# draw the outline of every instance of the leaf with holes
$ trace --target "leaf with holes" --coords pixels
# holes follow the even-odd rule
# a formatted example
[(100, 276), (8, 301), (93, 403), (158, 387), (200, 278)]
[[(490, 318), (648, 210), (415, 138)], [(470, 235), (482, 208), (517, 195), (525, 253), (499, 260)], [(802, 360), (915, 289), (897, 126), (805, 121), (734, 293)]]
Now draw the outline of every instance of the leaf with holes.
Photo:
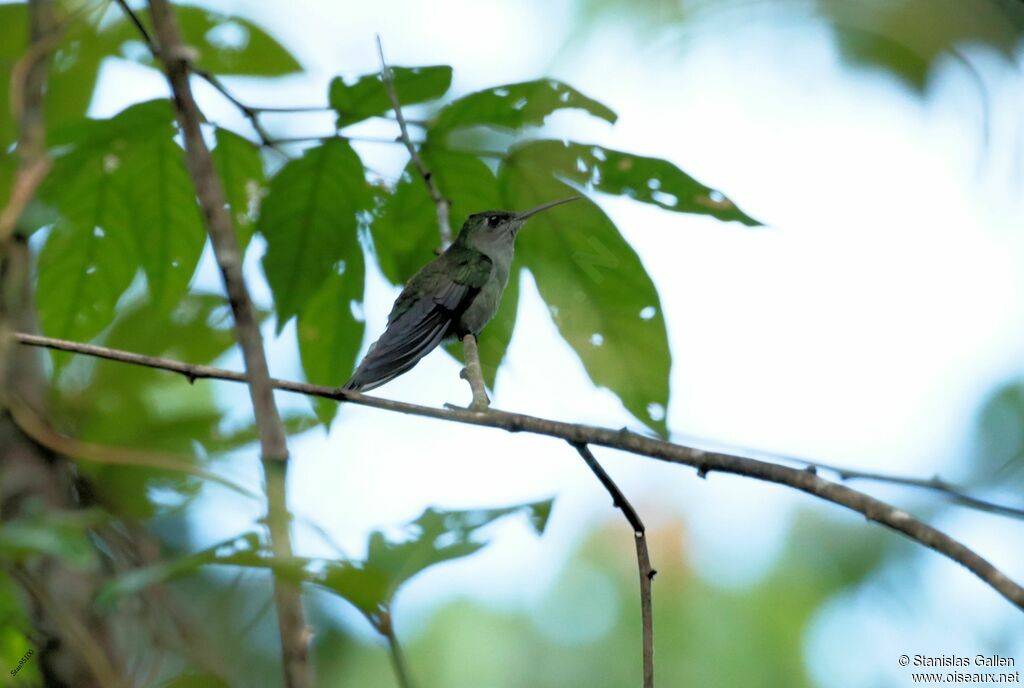
[[(665, 416), (669, 395), (670, 351), (658, 293), (636, 253), (599, 207), (587, 199), (531, 218), (529, 232), (518, 238), (517, 255), (532, 274), (560, 332), (580, 357), (594, 384), (609, 388), (632, 414), (663, 436), (667, 435)], [(524, 208), (573, 194), (575, 190), (553, 176), (545, 160), (532, 157), (529, 148), (516, 150), (502, 163), (498, 181), (508, 207)]]
[[(393, 284), (402, 284), (424, 265), (435, 257), (440, 244), (440, 237), (436, 209), (422, 180), (410, 162), (402, 175), (393, 193), (386, 197), (379, 214), (371, 226), (371, 230), (381, 270)], [(496, 177), (478, 157), (466, 154), (433, 149), (428, 146), (422, 149), (421, 155), (441, 193), (451, 204), (451, 218), (453, 231), (457, 231), (468, 215), (500, 207)]]
[[(86, 9), (71, 21), (64, 22), (48, 71), (44, 109), (47, 135), (85, 115), (94, 92), (101, 62), (107, 57), (116, 56), (121, 42), (97, 27), (104, 13), (101, 5), (95, 4), (91, 11)], [(28, 19), (26, 3), (0, 4), (0, 82), (8, 85), (11, 81), (11, 69), (26, 52)], [(9, 88), (0, 89), (0, 144), (5, 150), (16, 136), (16, 124), (12, 118), (9, 97)]]
[(592, 185), (597, 191), (626, 197), (676, 212), (707, 215), (723, 221), (736, 221), (749, 226), (757, 226), (761, 224), (737, 208), (735, 204), (721, 193), (700, 183), (667, 160), (635, 155), (593, 145), (549, 140), (531, 141), (515, 149), (514, 154), (528, 157), (535, 165), (547, 167), (551, 174), (564, 180), (570, 180), (582, 185)]
[(563, 109), (581, 109), (612, 124), (616, 121), (617, 115), (604, 105), (584, 95), (567, 84), (550, 78), (495, 87), (469, 94), (456, 100), (442, 109), (430, 125), (429, 136), (443, 136), (452, 130), (465, 127), (482, 126), (508, 130), (519, 130), (529, 126), (540, 126), (552, 112)]
[(278, 332), (312, 298), (340, 262), (350, 263), (362, 259), (357, 233), (359, 215), (373, 206), (373, 196), (364, 176), (362, 162), (346, 141), (331, 138), (319, 146), (307, 150), (302, 157), (285, 165), (271, 182), (261, 210), (258, 226), (267, 243), (263, 266), (275, 300)]
[[(361, 253), (357, 253), (347, 262), (343, 274), (331, 273), (315, 294), (307, 301), (298, 315), (297, 328), (301, 361), (307, 378), (310, 382), (338, 387), (352, 374), (361, 345), (365, 327), (364, 321), (355, 317), (353, 310), (363, 299), (365, 269)], [(321, 423), (328, 427), (338, 411), (338, 402), (312, 397), (313, 406)]]
[[(43, 332), (52, 337), (80, 341), (92, 339), (112, 322), (118, 301), (129, 286), (139, 264), (130, 234), (130, 210), (123, 195), (113, 182), (113, 175), (100, 157), (92, 157), (62, 190), (59, 207), (60, 218), (51, 231), (39, 256), (37, 297), (40, 322)], [(54, 361), (60, 366), (67, 360), (65, 356), (57, 356)]]
[[(60, 139), (61, 151), (39, 191), (39, 198), (56, 212), (58, 218), (40, 255), (38, 293), (39, 315), (44, 332), (56, 337), (77, 340), (90, 340), (111, 323), (116, 304), (132, 281), (139, 261), (133, 236), (132, 209), (116, 173), (121, 155), (151, 138), (171, 137), (171, 113), (169, 100), (137, 104), (108, 120), (85, 120), (64, 131)], [(56, 355), (54, 360), (59, 367), (68, 360), (65, 355)]]
[(424, 570), (439, 563), (467, 556), (486, 546), (487, 541), (478, 537), (478, 531), (497, 520), (525, 510), (536, 533), (543, 533), (551, 507), (551, 500), (503, 508), (456, 511), (447, 511), (428, 508), (415, 520), (406, 525), (404, 537), (392, 539), (379, 530), (370, 534), (366, 560), (362, 562), (338, 562), (328, 565), (323, 575), (314, 581), (337, 593), (357, 607), (379, 631), (383, 632), (382, 625), (395, 593), (403, 583)]
[[(371, 117), (382, 115), (392, 110), (390, 97), (379, 73), (360, 76), (353, 84), (347, 84), (342, 77), (335, 77), (330, 83), (328, 95), (329, 105), (338, 113), (337, 126), (341, 128)], [(404, 106), (435, 100), (443, 96), (449, 89), (452, 77), (452, 68), (444, 65), (418, 67), (391, 67), (392, 79), (399, 102)]]
[(115, 174), (115, 179), (124, 191), (132, 211), (130, 215), (131, 231), (142, 268), (146, 276), (152, 305), (158, 310), (167, 311), (176, 306), (187, 290), (206, 241), (206, 234), (191, 179), (185, 166), (183, 151), (172, 138), (173, 131), (169, 129), (165, 134), (132, 145), (125, 153)]
[[(302, 72), (302, 67), (292, 55), (262, 28), (244, 18), (216, 13), (201, 7), (175, 4), (174, 8), (185, 43), (198, 53), (195, 61), (198, 66), (214, 74), (274, 77)], [(142, 40), (136, 27), (123, 17), (107, 32), (120, 43)], [(147, 50), (137, 52), (139, 62), (154, 66), (153, 56)], [(136, 12), (145, 24), (152, 26), (147, 9)]]
[(262, 159), (258, 148), (248, 140), (226, 129), (217, 128), (215, 135), (216, 145), (212, 153), (214, 164), (222, 183), (232, 218), (235, 224), (237, 239), (243, 254), (252, 236), (261, 198), (265, 190), (265, 178)]
[(185, 167), (183, 150), (174, 142), (173, 112), (170, 100), (160, 99), (133, 105), (111, 119), (83, 120), (62, 130), (54, 140), (65, 150), (40, 191), (40, 196), (58, 208), (64, 204), (73, 179), (85, 168), (96, 171), (98, 165), (111, 174), (111, 184), (128, 208), (127, 231), (133, 241), (138, 261), (146, 275), (153, 305), (158, 311), (167, 312), (176, 305), (186, 291), (205, 242), (205, 233), (191, 180)]

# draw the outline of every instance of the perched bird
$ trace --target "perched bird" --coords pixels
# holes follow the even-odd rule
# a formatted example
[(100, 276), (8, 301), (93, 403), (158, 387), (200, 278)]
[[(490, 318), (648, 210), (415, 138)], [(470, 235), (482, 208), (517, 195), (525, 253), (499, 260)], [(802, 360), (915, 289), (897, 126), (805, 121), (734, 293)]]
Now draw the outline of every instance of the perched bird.
[(529, 217), (558, 205), (579, 199), (577, 196), (546, 203), (521, 213), (497, 210), (470, 215), (452, 244), (436, 258), (418, 271), (407, 283), (392, 308), (385, 331), (373, 345), (343, 389), (357, 391), (371, 390), (406, 372), (445, 339), (454, 336), (461, 339), (467, 334), (477, 335), (496, 313), (509, 277), (517, 233)]

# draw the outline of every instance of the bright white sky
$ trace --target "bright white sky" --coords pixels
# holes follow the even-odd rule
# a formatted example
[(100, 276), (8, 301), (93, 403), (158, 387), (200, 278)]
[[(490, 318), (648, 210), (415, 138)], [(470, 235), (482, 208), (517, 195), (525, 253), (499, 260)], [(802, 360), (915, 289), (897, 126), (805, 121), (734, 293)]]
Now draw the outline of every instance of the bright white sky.
[[(453, 0), (337, 4), (326, 0), (287, 4), (223, 0), (212, 4), (267, 25), (307, 66), (308, 74), (271, 83), (237, 80), (229, 83), (246, 101), (283, 106), (323, 103), (330, 76), (376, 70), (373, 34), (379, 31), (392, 64), (453, 64), (455, 92), (544, 75), (562, 78), (620, 113), (615, 127), (574, 114), (552, 118), (551, 133), (671, 159), (703, 182), (721, 189), (769, 229), (749, 230), (613, 198), (598, 199), (639, 253), (661, 292), (674, 359), (668, 422), (678, 436), (812, 458), (859, 468), (955, 477), (965, 457), (978, 406), (995, 386), (1021, 373), (1024, 350), (1023, 232), (1021, 75), (980, 50), (967, 51), (990, 87), (989, 144), (980, 145), (982, 109), (975, 88), (954, 61), (941, 62), (933, 87), (923, 101), (886, 74), (847, 68), (823, 25), (792, 20), (757, 22), (647, 41), (609, 24), (562, 53), (572, 20), (571, 3)], [(457, 426), (354, 407), (344, 409), (329, 435), (314, 430), (294, 443), (290, 501), (298, 513), (321, 524), (350, 554), (360, 554), (367, 531), (412, 518), (426, 506), (491, 506), (558, 495), (549, 533), (537, 540), (519, 522), (496, 529), (496, 543), (482, 554), (421, 576), (399, 597), (399, 613), (415, 628), (427, 611), (458, 592), (501, 606), (529, 605), (543, 590), (551, 560), (560, 561), (595, 522), (619, 518), (572, 450), (553, 440)], [(879, 616), (871, 587), (822, 611), (807, 642), (813, 669), (823, 684), (860, 685), (897, 678), (894, 652), (913, 637), (921, 652), (985, 652), (976, 633), (1018, 620), (1002, 599), (954, 565), (922, 549), (914, 574), (921, 581), (903, 614)], [(794, 508), (810, 506), (809, 498), (752, 481), (716, 476), (705, 482), (691, 472), (605, 451), (597, 454), (652, 523), (685, 517), (688, 553), (708, 576), (725, 585), (749, 583), (773, 563)], [(593, 388), (572, 351), (560, 340), (531, 280), (526, 278), (510, 357), (499, 374), (495, 405), (568, 420), (637, 426), (611, 393)], [(937, 522), (1020, 580), (1024, 576), (1019, 523), (957, 510)], [(432, 404), (469, 401), (455, 363), (439, 351), (379, 392), (389, 397)], [(111, 115), (129, 102), (166, 93), (156, 73), (125, 63), (108, 63), (92, 114)], [(211, 541), (251, 525), (258, 510), (218, 493), (201, 516)], [(378, 335), (396, 291), (372, 268), (366, 310), (370, 341)], [(358, 150), (372, 168), (396, 176), (405, 159), (399, 148), (365, 144)], [(290, 327), (270, 348), (275, 375), (299, 376)], [(330, 132), (330, 115), (274, 119), (292, 135)], [(206, 114), (244, 133), (245, 122), (204, 89)], [(332, 554), (313, 532), (300, 528), (297, 545), (304, 554)], [(254, 256), (250, 256), (256, 294), (267, 296)], [(200, 283), (218, 289), (216, 273), (206, 265)], [(875, 489), (910, 505), (918, 495)], [(225, 389), (225, 398), (246, 409), (245, 395)], [(371, 125), (367, 133), (392, 134), (387, 125)], [(250, 456), (238, 469), (255, 479)], [(282, 405), (304, 405), (304, 400), (280, 396)], [(872, 631), (847, 638), (851, 626)], [(844, 679), (824, 670), (842, 666)]]

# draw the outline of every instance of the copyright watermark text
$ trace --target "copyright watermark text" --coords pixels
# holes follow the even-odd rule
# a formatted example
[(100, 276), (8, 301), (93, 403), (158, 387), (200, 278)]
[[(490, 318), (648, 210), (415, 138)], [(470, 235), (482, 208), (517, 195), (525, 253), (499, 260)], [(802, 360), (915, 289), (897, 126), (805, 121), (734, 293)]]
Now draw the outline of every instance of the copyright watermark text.
[[(1021, 682), (1019, 670), (1015, 669), (1016, 661), (1013, 657), (979, 654), (971, 656), (965, 655), (913, 655), (901, 654), (897, 660), (901, 667), (930, 669), (934, 671), (915, 672), (911, 673), (912, 683), (935, 684), (1017, 684)], [(933, 669), (951, 669), (955, 670), (935, 671)]]

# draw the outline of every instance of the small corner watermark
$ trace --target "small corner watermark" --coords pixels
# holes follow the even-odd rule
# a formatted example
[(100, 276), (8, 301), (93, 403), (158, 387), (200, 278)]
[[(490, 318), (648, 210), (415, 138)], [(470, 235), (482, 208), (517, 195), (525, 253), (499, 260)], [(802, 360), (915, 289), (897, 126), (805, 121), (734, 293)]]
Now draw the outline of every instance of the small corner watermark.
[(21, 658), (18, 663), (17, 666), (10, 670), (10, 676), (15, 677), (26, 663), (32, 658), (35, 653), (33, 649), (29, 649)]
[(917, 654), (913, 655), (901, 654), (898, 658), (899, 666), (911, 669), (910, 677), (913, 683), (930, 684), (950, 683), (955, 684), (971, 683), (976, 684), (1021, 684), (1020, 671), (1016, 670), (1017, 662), (1013, 657), (1003, 656), (996, 654), (959, 655), (955, 654), (929, 655)]

